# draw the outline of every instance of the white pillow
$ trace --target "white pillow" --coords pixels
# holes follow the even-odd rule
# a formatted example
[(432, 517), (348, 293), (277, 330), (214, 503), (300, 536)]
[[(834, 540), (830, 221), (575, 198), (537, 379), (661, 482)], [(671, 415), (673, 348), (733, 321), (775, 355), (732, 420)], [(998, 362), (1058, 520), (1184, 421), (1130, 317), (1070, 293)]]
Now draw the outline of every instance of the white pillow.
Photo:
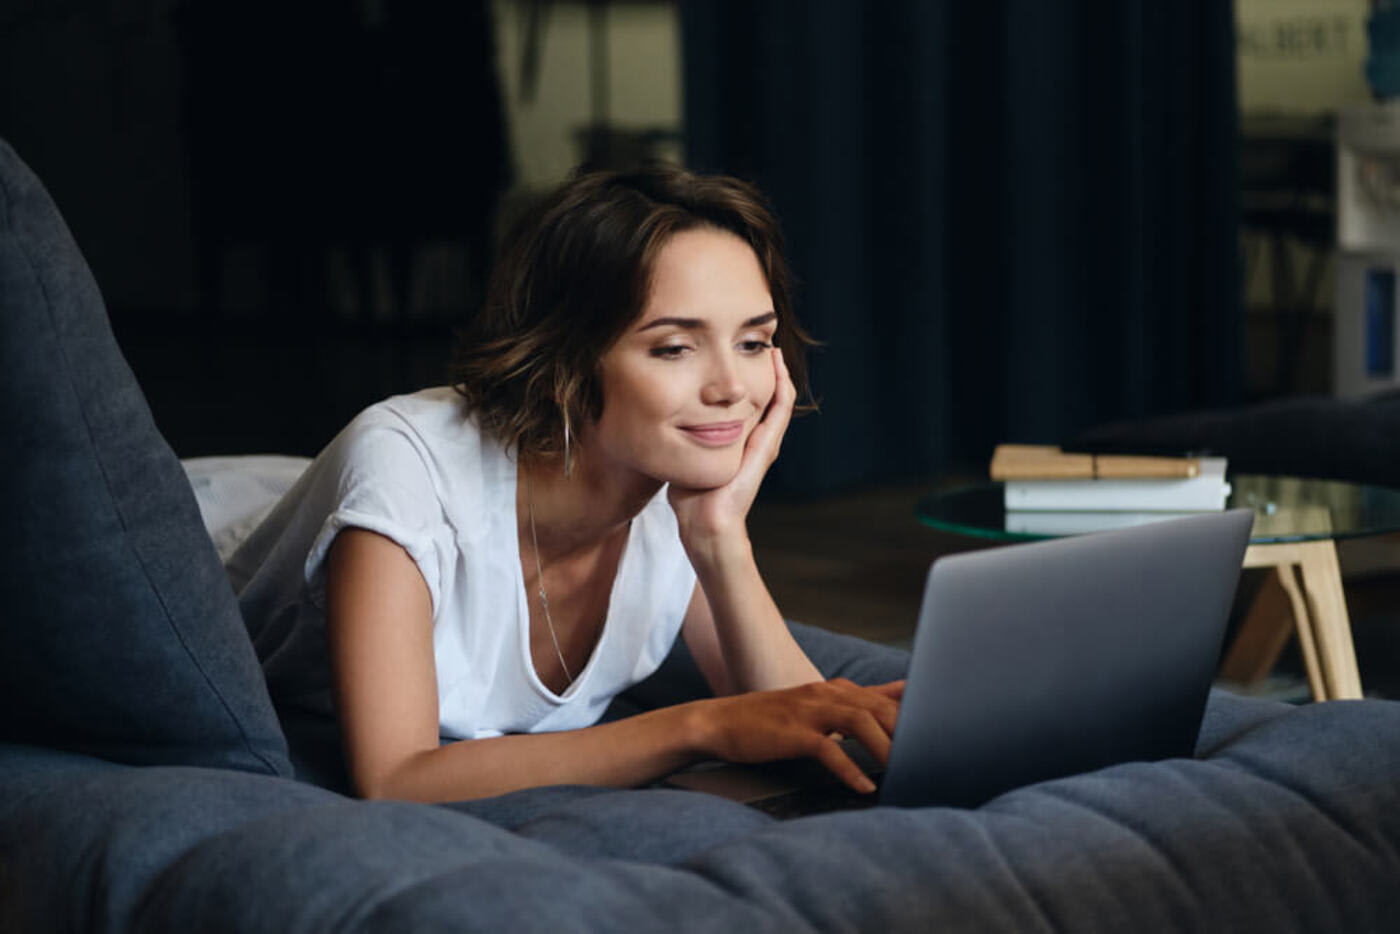
[(221, 560), (226, 561), (280, 499), (295, 483), (311, 462), (310, 458), (276, 455), (244, 455), (185, 459), (181, 462), (192, 486), (205, 527), (214, 543)]

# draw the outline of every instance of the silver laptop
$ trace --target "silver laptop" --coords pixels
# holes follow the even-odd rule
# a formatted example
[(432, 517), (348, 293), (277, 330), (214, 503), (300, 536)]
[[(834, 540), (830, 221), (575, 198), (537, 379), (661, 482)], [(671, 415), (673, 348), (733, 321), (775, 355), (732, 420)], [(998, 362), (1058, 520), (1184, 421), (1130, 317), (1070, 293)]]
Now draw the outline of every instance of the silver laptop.
[(862, 804), (977, 806), (1007, 789), (1129, 761), (1189, 756), (1193, 753), (1252, 525), (1251, 510), (1230, 510), (1118, 530), (942, 557), (930, 568), (890, 759), (875, 796), (850, 793), (814, 763), (780, 763), (773, 767), (708, 767), (672, 776), (671, 784), (724, 794), (783, 817)]

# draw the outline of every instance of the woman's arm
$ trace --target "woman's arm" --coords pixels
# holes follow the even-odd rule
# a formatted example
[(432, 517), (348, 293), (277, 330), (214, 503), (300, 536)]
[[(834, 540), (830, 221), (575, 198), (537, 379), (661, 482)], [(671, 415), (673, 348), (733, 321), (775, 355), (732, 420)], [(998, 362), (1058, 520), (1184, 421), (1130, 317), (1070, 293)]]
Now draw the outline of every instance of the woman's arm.
[(766, 413), (749, 437), (738, 473), (726, 486), (711, 490), (671, 490), (670, 498), (680, 526), (681, 539), (697, 575), (697, 584), (682, 630), (688, 648), (716, 695), (787, 687), (823, 679), (793, 638), (759, 573), (747, 532), (746, 517), (762, 479), (776, 457), (794, 406), (795, 390), (779, 350), (772, 350), (776, 389)]
[(823, 676), (797, 644), (759, 574), (750, 549), (745, 541), (727, 560), (714, 562), (703, 573), (697, 568), (697, 583), (681, 630), (693, 658), (712, 689), (719, 696), (783, 688), (823, 680)]
[(873, 786), (829, 737), (833, 731), (858, 737), (880, 759), (887, 757), (900, 685), (864, 689), (844, 681), (820, 682), (791, 689), (692, 702), (581, 730), (481, 739), (440, 745), (430, 598), (418, 567), (399, 545), (375, 533), (351, 528), (338, 535), (328, 558), (327, 615), (338, 709), (352, 783), (361, 796), (430, 801), (459, 800), (492, 795), (531, 786), (577, 783), (623, 787), (646, 783), (704, 757), (753, 762), (801, 756), (816, 757), (852, 787), (866, 792)]

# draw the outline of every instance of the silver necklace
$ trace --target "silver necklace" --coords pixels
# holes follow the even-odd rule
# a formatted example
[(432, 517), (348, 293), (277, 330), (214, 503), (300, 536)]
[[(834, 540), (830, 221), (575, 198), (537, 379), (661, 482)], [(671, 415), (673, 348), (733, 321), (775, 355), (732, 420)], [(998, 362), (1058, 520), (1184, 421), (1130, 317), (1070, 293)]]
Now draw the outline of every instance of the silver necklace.
[(533, 503), (533, 489), (532, 478), (527, 474), (527, 501), (533, 550), (537, 569), (538, 594), (542, 605), (548, 629), (556, 655), (569, 684), (573, 682), (574, 678), (564, 659), (550, 613), (548, 599), (544, 584), (543, 573), (538, 543)]

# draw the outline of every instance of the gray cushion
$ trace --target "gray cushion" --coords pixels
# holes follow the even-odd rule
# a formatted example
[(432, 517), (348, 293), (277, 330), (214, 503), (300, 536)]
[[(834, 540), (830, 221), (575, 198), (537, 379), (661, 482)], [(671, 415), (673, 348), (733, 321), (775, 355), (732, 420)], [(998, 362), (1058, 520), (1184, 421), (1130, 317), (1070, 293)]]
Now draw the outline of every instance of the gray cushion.
[[(512, 839), (417, 811), (377, 809), (357, 815), (311, 812), (295, 820), (250, 824), (197, 847), (152, 893), (148, 919), (174, 931), (212, 910), (238, 931), (277, 926), (326, 931), (359, 924), (370, 930), (1041, 931), (1392, 931), (1400, 904), (1400, 744), (1400, 703), (1337, 702), (1235, 720), (1234, 735), (1206, 759), (1129, 764), (1013, 791), (979, 809), (882, 809), (834, 814), (704, 835), (707, 846), (678, 861), (654, 861), (646, 837), (673, 827), (675, 804), (667, 797), (644, 791), (570, 801), (558, 821), (545, 814), (520, 824)], [(719, 804), (702, 803), (717, 824), (740, 829)], [(616, 813), (630, 805), (626, 824), (618, 828)], [(242, 895), (249, 887), (263, 895), (255, 902)]]
[(1199, 411), (1102, 425), (1086, 431), (1066, 446), (1070, 449), (1101, 453), (1151, 453), (1175, 455), (1191, 452), (1215, 454), (1229, 459), (1232, 472), (1315, 477), (1400, 487), (1400, 392), (1390, 391), (1365, 398), (1298, 397), (1275, 400), (1238, 408)]
[(1400, 703), (1376, 701), (1341, 702), (1293, 708), (1216, 695), (1209, 706), (1199, 759), (1130, 764), (1012, 791), (976, 810), (879, 808), (776, 823), (727, 802), (683, 792), (548, 788), (452, 807), (356, 802), (288, 780), (207, 770), (86, 766), (75, 757), (0, 747), (0, 853), (13, 854), (0, 878), (0, 929), (202, 930), (819, 931), (1393, 931), (1400, 902)]
[(123, 762), (205, 765), (275, 773), (289, 773), (285, 744), (236, 604), (179, 463), (157, 431), (141, 393), (112, 336), (96, 284), (49, 196), (9, 146), (0, 140), (0, 435), (7, 450), (0, 462), (0, 608), (0, 739), (75, 750)]

